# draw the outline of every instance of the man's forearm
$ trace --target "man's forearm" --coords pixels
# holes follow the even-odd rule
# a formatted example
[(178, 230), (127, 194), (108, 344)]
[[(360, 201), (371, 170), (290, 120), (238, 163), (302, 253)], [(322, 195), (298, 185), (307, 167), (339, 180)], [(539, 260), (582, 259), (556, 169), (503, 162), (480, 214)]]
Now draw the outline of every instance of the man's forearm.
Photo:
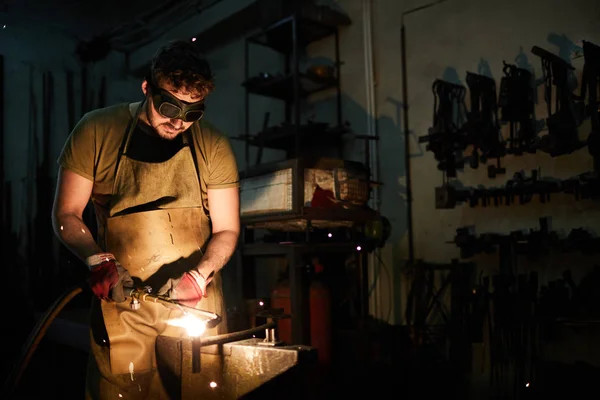
[(56, 234), (64, 245), (74, 254), (80, 259), (85, 262), (86, 258), (98, 253), (102, 252), (102, 250), (95, 241), (90, 231), (81, 218), (75, 215), (67, 214), (53, 217), (53, 227)]
[(222, 231), (213, 234), (207, 246), (205, 253), (198, 266), (197, 270), (206, 278), (212, 273), (218, 271), (225, 266), (231, 257), (235, 250), (238, 242), (239, 233), (232, 231)]

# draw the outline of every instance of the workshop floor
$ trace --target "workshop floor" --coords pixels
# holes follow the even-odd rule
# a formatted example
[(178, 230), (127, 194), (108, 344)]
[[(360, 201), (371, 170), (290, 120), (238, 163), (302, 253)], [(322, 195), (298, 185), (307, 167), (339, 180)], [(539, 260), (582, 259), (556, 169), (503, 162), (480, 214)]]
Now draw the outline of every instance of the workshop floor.
[[(358, 393), (369, 393), (369, 398), (386, 398), (419, 399), (441, 396), (467, 400), (485, 399), (489, 400), (517, 398), (521, 400), (547, 398), (549, 394), (560, 394), (566, 398), (585, 398), (584, 393), (592, 389), (600, 376), (600, 370), (584, 365), (545, 365), (546, 387), (529, 389), (518, 396), (492, 395), (488, 392), (475, 394), (469, 389), (465, 379), (457, 375), (457, 370), (435, 356), (434, 352), (416, 356), (408, 356), (409, 352), (400, 340), (391, 345), (386, 337), (372, 337), (368, 340), (360, 333), (348, 331), (335, 336), (331, 367), (327, 370), (313, 368), (309, 377), (301, 385), (309, 389), (307, 399), (356, 398)], [(88, 352), (80, 348), (45, 337), (39, 345), (30, 361), (18, 387), (14, 399), (47, 398), (82, 399), (85, 385), (85, 370)], [(19, 349), (15, 340), (8, 340), (2, 350), (2, 376), (6, 376)], [(300, 398), (290, 395), (289, 390), (281, 388), (285, 398)], [(392, 332), (392, 337), (397, 337), (402, 333)]]
[[(454, 375), (453, 371), (436, 362), (425, 362), (421, 365), (403, 367), (387, 365), (370, 365), (351, 362), (344, 364), (340, 362), (333, 365), (331, 373), (306, 382), (307, 386), (311, 387), (311, 395), (306, 397), (312, 400), (338, 398), (356, 398), (359, 393), (369, 393), (369, 398), (393, 398), (412, 399), (435, 398), (434, 396), (442, 396), (459, 399), (489, 400), (518, 398), (513, 396), (492, 396), (488, 393), (484, 396), (469, 394)], [(85, 369), (88, 353), (76, 348), (48, 341), (40, 344), (29, 364), (13, 399), (53, 398), (70, 399), (83, 399), (85, 380)], [(597, 369), (591, 369), (580, 366), (550, 365), (547, 374), (552, 385), (527, 392), (519, 396), (519, 400), (529, 400), (547, 398), (551, 392), (556, 395), (551, 397), (574, 398), (586, 398), (585, 393), (589, 393), (600, 376)], [(297, 398), (287, 393), (285, 399)]]
[[(390, 392), (402, 395), (403, 399), (421, 398), (447, 393), (448, 383), (440, 385), (442, 371), (435, 372), (432, 368), (425, 376), (417, 377), (417, 370), (408, 376), (405, 371), (387, 366), (369, 366), (352, 363), (344, 365), (335, 365), (329, 375), (322, 375), (305, 383), (312, 387), (310, 399), (329, 399), (344, 396), (354, 398), (358, 392), (367, 393), (376, 398), (387, 398)], [(15, 399), (46, 398), (81, 399), (85, 384), (85, 369), (88, 353), (70, 346), (42, 341), (31, 360), (17, 390)]]
[[(347, 339), (337, 341), (346, 349), (340, 349), (332, 359), (331, 368), (326, 371), (317, 367), (312, 370), (312, 376), (306, 378), (305, 386), (309, 388), (307, 398), (316, 399), (329, 399), (344, 396), (355, 397), (357, 392), (365, 390), (373, 396), (387, 398), (390, 392), (400, 394), (406, 399), (447, 393), (450, 382), (438, 383), (448, 379), (448, 371), (444, 371), (440, 368), (436, 369), (435, 365), (428, 365), (426, 374), (421, 374), (418, 368), (401, 368), (389, 362), (367, 362), (363, 359), (364, 351), (358, 349), (362, 344), (353, 344)], [(38, 346), (29, 363), (17, 389), (15, 399), (46, 398), (81, 399), (85, 385), (85, 370), (88, 354), (85, 350), (57, 342), (46, 336)]]

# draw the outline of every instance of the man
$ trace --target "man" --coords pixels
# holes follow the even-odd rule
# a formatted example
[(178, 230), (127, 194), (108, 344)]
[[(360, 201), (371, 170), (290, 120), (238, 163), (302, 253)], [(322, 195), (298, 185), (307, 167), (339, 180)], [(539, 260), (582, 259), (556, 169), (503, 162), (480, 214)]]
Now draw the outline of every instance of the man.
[[(167, 295), (187, 305), (211, 311), (223, 316), (224, 311), (219, 270), (226, 264), (236, 247), (239, 234), (239, 185), (237, 165), (228, 140), (203, 119), (205, 97), (215, 88), (209, 64), (200, 56), (192, 43), (176, 40), (159, 49), (152, 60), (150, 72), (140, 85), (145, 98), (139, 103), (121, 104), (89, 112), (82, 118), (68, 138), (58, 161), (60, 166), (52, 216), (54, 229), (63, 244), (90, 268), (89, 283), (95, 295), (91, 315), (91, 351), (86, 390), (87, 398), (172, 398), (156, 371), (155, 339), (157, 335), (185, 335), (181, 328), (169, 326), (168, 321), (180, 315), (159, 304), (144, 302), (138, 310), (131, 309), (123, 294), (123, 286), (150, 286), (155, 293)], [(81, 216), (90, 198), (95, 208), (98, 233), (95, 241)], [(205, 334), (223, 333), (225, 326), (221, 325)]]

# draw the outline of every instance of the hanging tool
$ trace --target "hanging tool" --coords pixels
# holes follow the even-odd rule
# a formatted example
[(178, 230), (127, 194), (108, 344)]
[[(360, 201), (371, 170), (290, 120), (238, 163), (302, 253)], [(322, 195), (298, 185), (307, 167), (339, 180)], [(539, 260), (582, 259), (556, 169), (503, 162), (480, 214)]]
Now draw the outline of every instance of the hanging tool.
[(516, 249), (520, 255), (525, 255), (532, 259), (536, 259), (551, 252), (569, 253), (577, 251), (585, 255), (592, 255), (600, 253), (600, 238), (593, 236), (591, 232), (583, 228), (573, 228), (565, 238), (559, 237), (558, 232), (549, 228), (549, 217), (539, 219), (540, 229), (530, 229), (526, 231), (516, 231), (505, 234), (489, 233), (475, 234), (471, 227), (461, 227), (457, 229), (453, 242), (461, 250), (461, 258), (469, 258), (477, 254), (492, 254), (497, 251), (498, 246), (508, 241), (516, 243)]
[(591, 126), (591, 131), (588, 137), (587, 142), (589, 153), (594, 159), (594, 170), (597, 174), (600, 173), (600, 101), (598, 97), (600, 89), (600, 47), (588, 41), (583, 41), (584, 63), (581, 86), (581, 94), (575, 98), (581, 102), (585, 101), (587, 93), (588, 99), (586, 114), (590, 116)]
[(498, 106), (500, 110), (500, 121), (509, 123), (509, 137), (506, 150), (508, 154), (521, 155), (524, 153), (535, 153), (538, 145), (539, 139), (535, 130), (533, 77), (530, 72), (514, 65), (503, 62), (504, 65), (503, 70), (504, 76), (501, 80), (498, 102)]
[(441, 186), (435, 188), (435, 209), (449, 209), (457, 207), (461, 203), (468, 203), (470, 207), (495, 205), (528, 204), (537, 195), (540, 202), (545, 203), (551, 200), (552, 194), (563, 193), (572, 194), (576, 200), (585, 199), (591, 199), (596, 200), (600, 199), (600, 179), (593, 171), (563, 180), (559, 180), (547, 177), (541, 178), (539, 170), (532, 170), (530, 176), (526, 176), (525, 172), (521, 171), (515, 173), (512, 179), (508, 180), (503, 187), (468, 187), (458, 188), (451, 185), (446, 182)]
[[(585, 146), (585, 143), (580, 141), (578, 137), (578, 129), (584, 117), (583, 103), (576, 102), (570, 86), (574, 67), (561, 58), (535, 45), (531, 51), (535, 55), (541, 58), (544, 83), (544, 96), (547, 107), (547, 114), (546, 123), (549, 133), (541, 138), (539, 149), (549, 154), (553, 157), (571, 153)], [(552, 86), (555, 87), (556, 98), (553, 105), (552, 91)]]
[(502, 138), (500, 127), (498, 120), (498, 110), (496, 96), (496, 86), (494, 80), (488, 77), (469, 72), (467, 74), (466, 81), (469, 88), (471, 105), (470, 109), (467, 113), (467, 121), (463, 126), (466, 136), (467, 142), (474, 147), (470, 164), (472, 168), (476, 169), (480, 162), (485, 163), (490, 159), (497, 158), (497, 166), (489, 166), (493, 168), (488, 168), (488, 177), (493, 178), (498, 174), (505, 174), (505, 169), (500, 166), (500, 158), (506, 154), (505, 147), (506, 146)]
[(457, 176), (457, 170), (464, 168), (464, 161), (463, 152), (467, 147), (468, 142), (463, 127), (466, 112), (464, 102), (466, 90), (464, 86), (451, 83), (439, 79), (434, 81), (432, 88), (434, 96), (434, 112), (433, 125), (429, 130), (428, 135), (419, 137), (419, 143), (427, 143), (426, 150), (432, 151), (438, 164), (438, 169), (444, 172), (447, 177), (451, 178)]

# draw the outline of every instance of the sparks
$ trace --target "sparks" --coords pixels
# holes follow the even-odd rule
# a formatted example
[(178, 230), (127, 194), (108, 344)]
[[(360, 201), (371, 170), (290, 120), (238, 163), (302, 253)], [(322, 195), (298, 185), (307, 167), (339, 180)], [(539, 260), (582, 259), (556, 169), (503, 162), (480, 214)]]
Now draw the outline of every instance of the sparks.
[(132, 381), (136, 380), (134, 378), (134, 363), (132, 362), (130, 362), (129, 367), (129, 369), (131, 381)]
[(167, 321), (169, 325), (181, 327), (186, 329), (188, 336), (195, 337), (201, 336), (205, 332), (206, 326), (206, 322), (200, 320), (191, 315), (185, 315), (183, 317)]

